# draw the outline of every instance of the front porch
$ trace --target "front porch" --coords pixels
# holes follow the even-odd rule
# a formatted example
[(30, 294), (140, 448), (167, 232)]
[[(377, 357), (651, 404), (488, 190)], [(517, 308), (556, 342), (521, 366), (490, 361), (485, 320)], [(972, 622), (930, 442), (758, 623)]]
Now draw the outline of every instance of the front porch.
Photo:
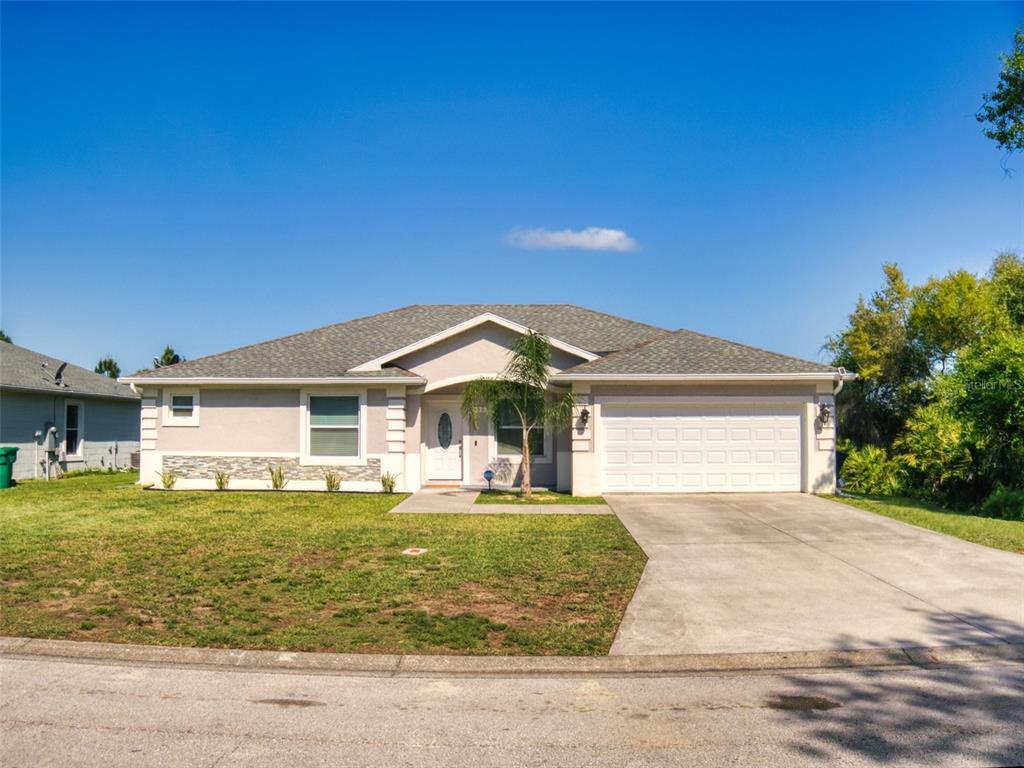
[[(521, 433), (517, 424), (496, 425), (482, 413), (475, 427), (461, 412), (462, 385), (456, 385), (440, 390), (408, 395), (406, 399), (406, 424), (407, 490), (414, 491), (424, 488), (452, 488), (478, 490), (489, 488), (483, 473), (488, 469), (495, 473), (490, 485), (494, 488), (517, 488), (522, 480)], [(531, 459), (531, 478), (534, 486), (566, 491), (571, 488), (571, 460), (569, 431), (545, 429), (537, 436)]]

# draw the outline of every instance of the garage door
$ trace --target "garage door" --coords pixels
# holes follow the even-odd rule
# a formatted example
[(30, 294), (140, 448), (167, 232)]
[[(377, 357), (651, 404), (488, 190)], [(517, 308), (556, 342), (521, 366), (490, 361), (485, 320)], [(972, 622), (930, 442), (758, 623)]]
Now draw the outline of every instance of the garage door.
[(799, 491), (801, 471), (801, 420), (798, 408), (724, 408), (705, 406), (633, 407), (604, 405), (601, 416), (603, 466), (607, 490), (629, 492), (738, 492)]

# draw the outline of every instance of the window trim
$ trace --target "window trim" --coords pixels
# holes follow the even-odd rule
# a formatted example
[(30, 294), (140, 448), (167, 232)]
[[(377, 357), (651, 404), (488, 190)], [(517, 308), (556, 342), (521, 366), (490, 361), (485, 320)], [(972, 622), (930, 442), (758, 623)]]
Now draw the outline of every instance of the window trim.
[[(168, 388), (163, 390), (162, 405), (162, 426), (175, 428), (180, 427), (198, 427), (200, 416), (200, 390), (196, 388)], [(186, 417), (175, 416), (172, 408), (173, 396), (191, 396), (193, 400), (192, 416)]]
[[(85, 413), (84, 404), (81, 400), (65, 399), (64, 404), (64, 417), (62, 443), (63, 453), (65, 458), (78, 459), (84, 458), (84, 449), (85, 435), (84, 437)], [(72, 453), (67, 450), (67, 439), (68, 421), (67, 414), (69, 406), (75, 406), (78, 410), (78, 422), (76, 427), (77, 439), (76, 451)]]
[[(504, 459), (521, 463), (522, 459), (521, 451), (514, 453), (500, 454), (498, 435), (498, 426), (495, 419), (490, 419), (489, 430), (491, 441), (490, 460)], [(531, 453), (531, 464), (545, 464), (552, 463), (552, 453), (553, 449), (551, 425), (544, 424), (543, 429), (543, 454), (537, 454)], [(521, 430), (521, 424), (517, 424), (516, 427)]]
[[(368, 422), (367, 393), (366, 389), (346, 388), (321, 389), (300, 389), (300, 416), (299, 420), (300, 436), (299, 464), (305, 466), (326, 466), (367, 465), (367, 440)], [(310, 397), (358, 397), (357, 456), (332, 456), (310, 455), (310, 431), (313, 427), (310, 422)]]

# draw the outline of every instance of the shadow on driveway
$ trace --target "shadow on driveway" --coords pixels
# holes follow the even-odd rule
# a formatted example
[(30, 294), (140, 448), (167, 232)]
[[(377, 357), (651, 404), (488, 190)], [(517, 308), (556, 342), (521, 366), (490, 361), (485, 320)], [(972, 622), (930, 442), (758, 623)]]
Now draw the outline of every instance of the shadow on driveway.
[[(847, 675), (799, 674), (786, 677), (783, 686), (763, 703), (783, 720), (794, 720), (802, 726), (791, 748), (811, 758), (833, 757), (837, 750), (882, 764), (919, 764), (922, 753), (930, 754), (930, 765), (1014, 766), (1024, 764), (1024, 665), (1019, 662), (968, 664), (915, 670), (902, 675), (890, 670), (863, 670)], [(951, 645), (964, 641), (962, 625), (940, 612), (928, 617), (935, 635)], [(999, 617), (975, 612), (962, 618), (969, 623), (998, 628), (1005, 622)], [(896, 637), (876, 642), (877, 647), (907, 646), (906, 638)], [(1007, 623), (1002, 629), (1010, 633), (1016, 626)], [(846, 644), (846, 638), (838, 637), (835, 644)]]

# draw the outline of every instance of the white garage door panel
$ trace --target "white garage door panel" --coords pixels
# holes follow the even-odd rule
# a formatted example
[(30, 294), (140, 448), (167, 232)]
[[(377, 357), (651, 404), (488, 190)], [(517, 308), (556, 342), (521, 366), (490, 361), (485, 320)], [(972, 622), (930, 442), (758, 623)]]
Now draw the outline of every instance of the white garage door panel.
[(602, 407), (603, 461), (606, 484), (609, 491), (722, 492), (800, 491), (800, 417), (798, 408), (650, 407), (607, 406)]

